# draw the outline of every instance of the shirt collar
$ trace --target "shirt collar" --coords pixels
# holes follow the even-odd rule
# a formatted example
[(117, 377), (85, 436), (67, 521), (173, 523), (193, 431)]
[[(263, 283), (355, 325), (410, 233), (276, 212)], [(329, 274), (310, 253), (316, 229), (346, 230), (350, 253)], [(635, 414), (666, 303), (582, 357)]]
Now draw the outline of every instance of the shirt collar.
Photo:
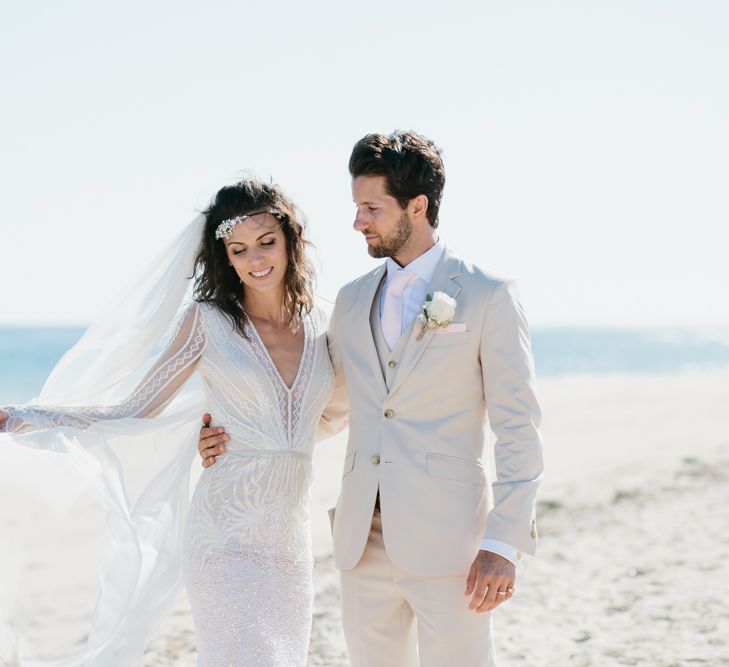
[(388, 257), (386, 261), (387, 275), (388, 282), (398, 270), (404, 270), (429, 284), (431, 282), (436, 266), (442, 255), (445, 247), (442, 237), (439, 237), (438, 241), (428, 250), (413, 260), (404, 267), (400, 267), (392, 258)]

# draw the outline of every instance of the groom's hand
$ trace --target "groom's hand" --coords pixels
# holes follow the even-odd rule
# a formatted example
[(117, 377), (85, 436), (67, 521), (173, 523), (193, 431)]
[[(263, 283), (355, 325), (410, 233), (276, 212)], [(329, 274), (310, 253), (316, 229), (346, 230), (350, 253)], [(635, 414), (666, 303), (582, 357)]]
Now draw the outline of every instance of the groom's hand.
[(217, 455), (224, 453), (226, 449), (225, 442), (230, 440), (230, 436), (226, 434), (223, 428), (210, 428), (211, 416), (208, 412), (203, 415), (203, 426), (200, 431), (198, 446), (198, 450), (202, 459), (202, 464), (204, 468), (208, 468), (215, 463)]
[(469, 604), (469, 609), (479, 612), (484, 612), (493, 610), (500, 604), (511, 598), (516, 578), (516, 568), (510, 561), (497, 554), (484, 550), (480, 550), (471, 567), (467, 580), (465, 595), (474, 594)]

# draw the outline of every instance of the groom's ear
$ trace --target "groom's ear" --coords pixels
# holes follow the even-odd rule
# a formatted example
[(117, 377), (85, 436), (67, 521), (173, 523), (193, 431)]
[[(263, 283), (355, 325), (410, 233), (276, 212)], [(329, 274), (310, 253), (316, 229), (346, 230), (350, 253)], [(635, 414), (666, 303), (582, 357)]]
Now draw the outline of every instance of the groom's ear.
[(429, 202), (428, 198), (425, 194), (421, 194), (411, 199), (408, 203), (408, 213), (412, 220), (417, 220), (424, 219), (427, 223), (427, 213)]

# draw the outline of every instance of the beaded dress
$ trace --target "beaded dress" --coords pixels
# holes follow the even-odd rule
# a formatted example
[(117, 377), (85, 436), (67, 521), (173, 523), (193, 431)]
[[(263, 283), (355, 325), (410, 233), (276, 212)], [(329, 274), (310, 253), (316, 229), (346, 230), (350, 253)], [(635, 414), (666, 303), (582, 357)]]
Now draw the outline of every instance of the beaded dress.
[(309, 517), (309, 497), (312, 452), (321, 416), (334, 388), (334, 378), (326, 344), (326, 317), (318, 309), (303, 318), (304, 346), (299, 368), (291, 388), (284, 383), (253, 324), (245, 324), (247, 339), (235, 332), (229, 320), (212, 305), (195, 302), (186, 307), (167, 348), (130, 397), (119, 406), (46, 410), (38, 406), (11, 408), (6, 430), (16, 432), (61, 426), (83, 429), (100, 420), (155, 416), (167, 406), (195, 371), (202, 379), (208, 409), (216, 425), (222, 426), (230, 436), (226, 453), (202, 473), (190, 505), (185, 540), (184, 577), (195, 623), (199, 666), (207, 667), (242, 666), (301, 666), (306, 665), (312, 618), (312, 558)]

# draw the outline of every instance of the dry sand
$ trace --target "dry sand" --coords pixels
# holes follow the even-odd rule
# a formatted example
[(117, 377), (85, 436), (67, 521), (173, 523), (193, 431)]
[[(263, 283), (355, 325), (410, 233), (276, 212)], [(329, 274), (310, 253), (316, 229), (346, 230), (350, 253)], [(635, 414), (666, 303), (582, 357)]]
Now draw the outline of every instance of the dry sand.
[[(540, 382), (540, 397), (543, 402), (547, 473), (540, 494), (540, 552), (518, 576), (516, 596), (494, 613), (499, 667), (576, 667), (628, 665), (654, 666), (729, 665), (729, 371), (671, 376), (548, 379)], [(342, 436), (319, 445), (316, 455), (312, 509), (316, 575), (316, 597), (310, 666), (343, 666), (348, 664), (340, 624), (337, 574), (333, 567), (326, 510), (336, 499), (345, 443)], [(194, 637), (188, 606), (182, 596), (176, 610), (167, 618), (145, 656), (146, 667), (195, 666)], [(58, 617), (58, 632), (68, 622)]]

